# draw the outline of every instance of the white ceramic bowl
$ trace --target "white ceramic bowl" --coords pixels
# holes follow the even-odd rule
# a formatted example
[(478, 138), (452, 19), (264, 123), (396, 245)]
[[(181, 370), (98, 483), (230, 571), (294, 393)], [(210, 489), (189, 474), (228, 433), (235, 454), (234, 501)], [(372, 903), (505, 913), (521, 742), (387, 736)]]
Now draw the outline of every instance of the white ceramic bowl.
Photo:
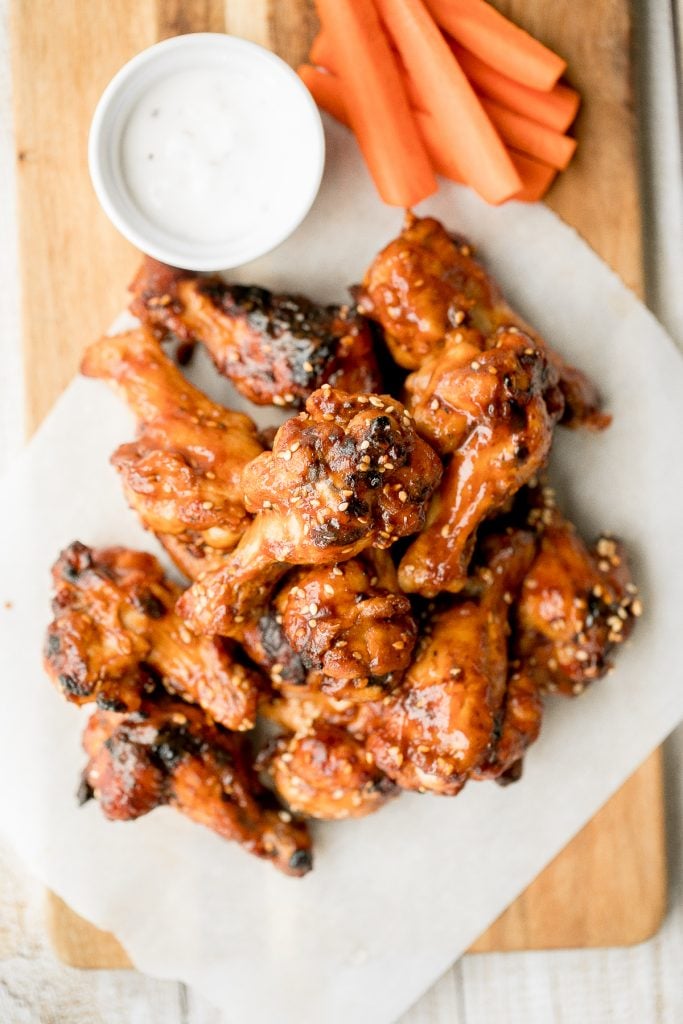
[[(121, 233), (143, 252), (171, 265), (198, 271), (228, 269), (249, 262), (276, 247), (290, 235), (307, 214), (317, 194), (323, 171), (325, 154), (324, 137), (320, 116), (311, 95), (293, 70), (278, 57), (256, 44), (224, 34), (202, 33), (174, 37), (142, 51), (116, 74), (102, 95), (93, 117), (89, 140), (89, 166), (94, 189), (105, 212)], [(264, 216), (262, 203), (253, 203), (239, 229), (229, 237), (209, 240), (169, 229), (158, 214), (154, 217), (139, 204), (125, 175), (123, 141), (131, 115), (146, 93), (169, 76), (208, 68), (225, 69), (227, 63), (247, 80), (257, 78), (260, 96), (265, 95), (271, 117), (275, 114), (278, 124), (293, 126), (291, 158), (300, 161), (293, 176), (269, 192), (270, 214)], [(276, 146), (271, 157), (277, 166), (278, 154)]]

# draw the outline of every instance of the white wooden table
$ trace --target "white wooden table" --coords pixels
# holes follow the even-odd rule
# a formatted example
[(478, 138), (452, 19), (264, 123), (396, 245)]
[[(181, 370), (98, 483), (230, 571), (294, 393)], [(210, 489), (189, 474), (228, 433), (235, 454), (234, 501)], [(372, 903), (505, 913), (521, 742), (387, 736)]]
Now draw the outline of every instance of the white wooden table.
[[(658, 936), (635, 948), (543, 953), (469, 955), (462, 959), (403, 1017), (402, 1024), (613, 1024), (681, 1024), (683, 1020), (683, 725), (665, 746), (670, 878), (669, 913)], [(53, 955), (45, 933), (42, 886), (28, 875), (7, 846), (0, 842), (0, 1024), (222, 1024), (224, 1017), (180, 984), (152, 980), (132, 971), (79, 971), (64, 967)], [(681, 185), (681, 151), (678, 138), (671, 22), (666, 0), (639, 0), (641, 29), (636, 35), (641, 73), (644, 178), (647, 188), (646, 214), (648, 271), (648, 301), (683, 349), (683, 289), (680, 282), (683, 251), (683, 189)], [(14, 149), (11, 120), (11, 86), (7, 45), (7, 0), (0, 1), (0, 472), (23, 443), (19, 306), (14, 199)]]

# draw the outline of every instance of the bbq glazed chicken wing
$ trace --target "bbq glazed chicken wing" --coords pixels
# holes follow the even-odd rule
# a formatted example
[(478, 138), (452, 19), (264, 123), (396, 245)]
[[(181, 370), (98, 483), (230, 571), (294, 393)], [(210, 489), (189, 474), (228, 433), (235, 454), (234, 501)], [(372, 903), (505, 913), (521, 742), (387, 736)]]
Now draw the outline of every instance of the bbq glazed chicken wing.
[(306, 568), (290, 573), (277, 592), (270, 606), (256, 621), (246, 621), (240, 641), (253, 662), (268, 673), (276, 691), (293, 685), (308, 694), (319, 692), (353, 702), (376, 700), (398, 684), (410, 662), (416, 631), (410, 603), (399, 591), (395, 567), (387, 552), (371, 549), (357, 557), (336, 565)]
[(378, 770), (366, 753), (363, 745), (342, 727), (318, 721), (309, 728), (290, 737), (283, 737), (260, 760), (261, 765), (270, 775), (277, 793), (293, 812), (318, 819), (331, 820), (365, 816), (376, 811), (399, 792), (397, 786)]
[(157, 560), (149, 554), (118, 548), (92, 549), (75, 541), (62, 553), (53, 568), (55, 595), (53, 603), (54, 620), (48, 628), (45, 649), (45, 665), (49, 676), (69, 701), (79, 704), (95, 701), (103, 708), (118, 711), (138, 709), (145, 696), (159, 681), (168, 691), (203, 707), (215, 720), (230, 729), (243, 730), (253, 728), (261, 683), (257, 672), (240, 663), (236, 647), (219, 639), (193, 636), (173, 610), (182, 589), (165, 578)]
[[(402, 788), (455, 796), (477, 769), (487, 771), (489, 776), (501, 775), (522, 755), (522, 743), (511, 749), (512, 730), (518, 719), (516, 707), (511, 701), (505, 730), (509, 667), (508, 659), (509, 609), (535, 553), (534, 535), (527, 531), (512, 531), (495, 538), (485, 567), (479, 570), (474, 583), (480, 594), (455, 600), (435, 612), (417, 650), (417, 654), (400, 687), (382, 702), (381, 709), (367, 735), (366, 745), (377, 766)], [(501, 751), (498, 744), (505, 736), (505, 747)]]
[(395, 569), (389, 555), (380, 550), (368, 550), (361, 555), (338, 565), (302, 569), (286, 582), (277, 595), (274, 606), (281, 619), (284, 634), (306, 670), (305, 681), (309, 690), (318, 688), (329, 696), (354, 701), (376, 700), (394, 688), (408, 668), (416, 638), (416, 628), (409, 600), (399, 590)]
[(527, 335), (516, 329), (501, 329), (487, 339), (471, 329), (451, 338), (440, 351), (426, 359), (421, 369), (407, 377), (406, 389), (417, 430), (443, 457), (450, 457), (440, 488), (431, 502), (426, 526), (404, 555), (398, 571), (402, 590), (433, 598), (441, 591), (457, 592), (465, 583), (478, 525), (497, 512), (543, 467), (549, 455), (554, 426), (562, 408), (555, 372)]
[(352, 395), (324, 386), (307, 400), (306, 411), (286, 422), (277, 433), (272, 450), (252, 461), (241, 476), (247, 510), (258, 514), (221, 570), (192, 585), (179, 604), (179, 612), (197, 632), (240, 635), (245, 617), (253, 617), (267, 602), (275, 584), (294, 564), (324, 565), (345, 561), (371, 546), (386, 548), (399, 538), (418, 531), (423, 524), (428, 502), (441, 476), (441, 463), (435, 453), (416, 433), (411, 418), (402, 405), (388, 396)]
[(517, 327), (533, 338), (533, 346), (543, 351), (558, 373), (565, 402), (563, 423), (599, 429), (609, 425), (610, 417), (600, 413), (598, 396), (591, 382), (577, 369), (566, 364), (508, 305), (494, 281), (474, 258), (469, 244), (450, 235), (439, 222), (431, 218), (419, 219), (408, 213), (402, 233), (380, 252), (368, 270), (357, 294), (358, 310), (383, 326), (388, 346), (397, 363), (407, 369), (417, 369), (446, 342), (457, 337), (463, 327), (472, 327), (487, 337), (501, 327)]
[(250, 520), (243, 501), (240, 480), (244, 466), (263, 451), (254, 426), (247, 416), (222, 408), (188, 382), (173, 362), (165, 356), (153, 335), (143, 329), (100, 340), (87, 350), (81, 368), (85, 375), (106, 380), (128, 405), (141, 424), (137, 440), (118, 449), (111, 460), (121, 477), (128, 503), (137, 511), (145, 526), (156, 534), (178, 566), (191, 578), (221, 564), (224, 554), (234, 546)]
[(546, 690), (570, 696), (580, 694), (587, 685), (607, 672), (611, 664), (610, 653), (628, 638), (641, 611), (641, 603), (631, 577), (623, 546), (616, 539), (601, 537), (592, 550), (586, 546), (571, 523), (555, 507), (535, 511), (542, 530), (538, 553), (524, 581), (517, 610), (518, 651), (537, 684)]
[(92, 715), (84, 734), (84, 747), (89, 759), (83, 775), (80, 793), (82, 802), (95, 796), (107, 818), (118, 821), (135, 819), (159, 806), (169, 805), (224, 838), (239, 843), (247, 852), (271, 862), (287, 875), (302, 876), (312, 868), (311, 842), (305, 824), (292, 821), (290, 813), (277, 809), (271, 796), (262, 788), (252, 770), (243, 738), (216, 727), (198, 708), (165, 697), (155, 701), (145, 700), (135, 713), (124, 715), (98, 710)]
[(319, 306), (303, 296), (274, 294), (264, 288), (227, 284), (217, 277), (198, 277), (147, 258), (131, 286), (134, 296), (131, 309), (144, 323), (165, 333), (170, 332), (185, 342), (204, 343), (220, 373), (227, 377), (244, 396), (256, 403), (301, 408), (310, 394), (326, 382), (348, 392), (374, 392), (382, 389), (368, 324), (356, 313), (345, 306)]

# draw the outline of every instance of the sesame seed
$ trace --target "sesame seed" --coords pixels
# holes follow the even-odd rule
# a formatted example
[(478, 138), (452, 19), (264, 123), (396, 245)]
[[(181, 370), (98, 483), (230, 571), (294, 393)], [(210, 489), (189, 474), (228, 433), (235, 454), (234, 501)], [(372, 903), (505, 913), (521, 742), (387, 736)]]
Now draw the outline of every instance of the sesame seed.
[(211, 480), (215, 479), (215, 473), (211, 471), (207, 471), (205, 475), (207, 479)]
[(400, 502), (404, 503), (407, 501), (408, 497), (407, 493), (405, 490), (401, 490), (398, 495)]
[(329, 584), (325, 583), (323, 587), (324, 593), (328, 595), (329, 596), (334, 596), (334, 588)]
[(634, 617), (638, 617), (642, 615), (643, 608), (642, 603), (639, 599), (635, 599), (632, 603), (630, 607), (631, 612)]
[(288, 449), (278, 453), (278, 457), (285, 461), (291, 460), (291, 451)]
[(474, 360), (475, 361), (472, 361), (470, 365), (472, 370), (473, 370), (477, 371), (480, 367), (480, 363), (478, 361)]
[(274, 405), (279, 406), (284, 406), (285, 402), (283, 398), (282, 397), (278, 395), (274, 395), (272, 400)]
[(209, 501), (206, 501), (202, 502), (202, 508), (206, 510), (210, 510), (214, 507), (213, 502)]
[(313, 365), (309, 362), (311, 361), (304, 361), (303, 366), (304, 370), (309, 373), (313, 372)]
[(430, 408), (432, 411), (436, 411), (439, 407), (439, 403), (438, 399), (434, 398), (431, 402), (430, 404)]
[(391, 646), (395, 649), (398, 650), (403, 650), (405, 646), (405, 645), (404, 641), (400, 640), (393, 642)]
[(328, 422), (334, 420), (334, 414), (328, 412), (323, 414), (323, 420)]
[(308, 620), (308, 624), (310, 628), (315, 628), (317, 624), (316, 619), (312, 618)]
[(365, 441), (362, 441), (359, 447), (361, 451), (366, 451), (370, 446), (370, 442), (367, 440), (363, 440)]
[(376, 396), (369, 396), (369, 401), (372, 406), (379, 409), (384, 409), (384, 404), (381, 399)]
[(349, 506), (349, 502), (348, 501), (344, 501), (339, 503), (337, 507), (338, 511), (342, 512), (347, 510)]
[(242, 623), (244, 620), (244, 616), (240, 614), (238, 614), (234, 616), (234, 621), (237, 625), (238, 624)]
[(440, 533), (441, 537), (446, 538), (449, 536), (450, 532), (450, 528), (448, 524), (446, 524), (441, 528)]
[(299, 449), (300, 445), (300, 441), (297, 441), (290, 445), (290, 449), (289, 449), (291, 453), (294, 453)]

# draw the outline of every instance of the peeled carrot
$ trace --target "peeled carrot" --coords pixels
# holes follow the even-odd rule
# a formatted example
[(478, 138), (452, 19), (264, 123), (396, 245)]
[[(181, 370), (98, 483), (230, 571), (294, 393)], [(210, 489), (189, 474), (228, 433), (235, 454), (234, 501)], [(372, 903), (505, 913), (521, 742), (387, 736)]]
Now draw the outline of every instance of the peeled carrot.
[[(301, 65), (297, 71), (318, 105), (342, 123), (348, 126), (349, 121), (338, 76), (309, 65)], [(443, 176), (460, 183), (464, 180), (457, 163), (457, 157), (443, 143), (443, 137), (434, 120), (426, 112), (416, 111), (417, 122), (436, 171)], [(521, 178), (523, 188), (513, 197), (519, 201), (532, 202), (541, 199), (552, 183), (556, 174), (554, 169), (519, 153), (511, 152), (510, 157)]]
[(343, 87), (343, 94), (351, 125), (382, 199), (389, 204), (408, 207), (418, 203), (436, 190), (437, 182), (410, 106), (398, 66), (380, 22), (372, 0), (317, 0), (318, 13), (325, 30), (335, 40), (338, 68)]
[[(497, 102), (510, 110), (523, 115), (561, 133), (565, 133), (577, 115), (580, 104), (580, 96), (577, 91), (559, 82), (551, 91), (542, 91), (525, 86), (500, 73), (453, 40), (447, 40), (466, 76), (476, 91)], [(311, 47), (310, 58), (313, 64), (335, 71), (335, 51), (330, 39), (321, 30), (316, 37)]]
[(491, 100), (481, 97), (482, 105), (504, 141), (510, 146), (561, 171), (566, 168), (576, 150), (576, 140), (568, 136), (561, 134), (507, 109)]
[(336, 71), (335, 64), (335, 49), (331, 42), (330, 38), (322, 29), (316, 36), (310, 48), (309, 58), (312, 64), (324, 67), (330, 70)]
[(297, 73), (309, 90), (318, 106), (342, 123), (349, 126), (349, 119), (342, 93), (341, 83), (338, 76), (309, 65), (302, 65), (297, 69)]
[(484, 0), (424, 0), (437, 23), (460, 43), (486, 63), (508, 77), (526, 86), (544, 91), (551, 90), (566, 69), (566, 62), (560, 57), (521, 28), (510, 21)]
[[(576, 117), (580, 104), (580, 96), (577, 91), (559, 82), (551, 91), (541, 91), (519, 84), (488, 65), (454, 41), (448, 40), (461, 67), (476, 90), (511, 110), (537, 121), (559, 132), (565, 132)], [(315, 63), (326, 63), (322, 60)]]
[(422, 107), (434, 117), (444, 138), (444, 145), (458, 154), (458, 161), (465, 180), (489, 203), (496, 204), (504, 201), (520, 190), (521, 181), (500, 139), (437, 26), (420, 0), (376, 0), (378, 10), (398, 51)]
[(510, 155), (522, 179), (523, 189), (514, 197), (517, 201), (528, 202), (536, 202), (543, 198), (552, 184), (557, 174), (555, 169), (524, 154), (512, 151)]

